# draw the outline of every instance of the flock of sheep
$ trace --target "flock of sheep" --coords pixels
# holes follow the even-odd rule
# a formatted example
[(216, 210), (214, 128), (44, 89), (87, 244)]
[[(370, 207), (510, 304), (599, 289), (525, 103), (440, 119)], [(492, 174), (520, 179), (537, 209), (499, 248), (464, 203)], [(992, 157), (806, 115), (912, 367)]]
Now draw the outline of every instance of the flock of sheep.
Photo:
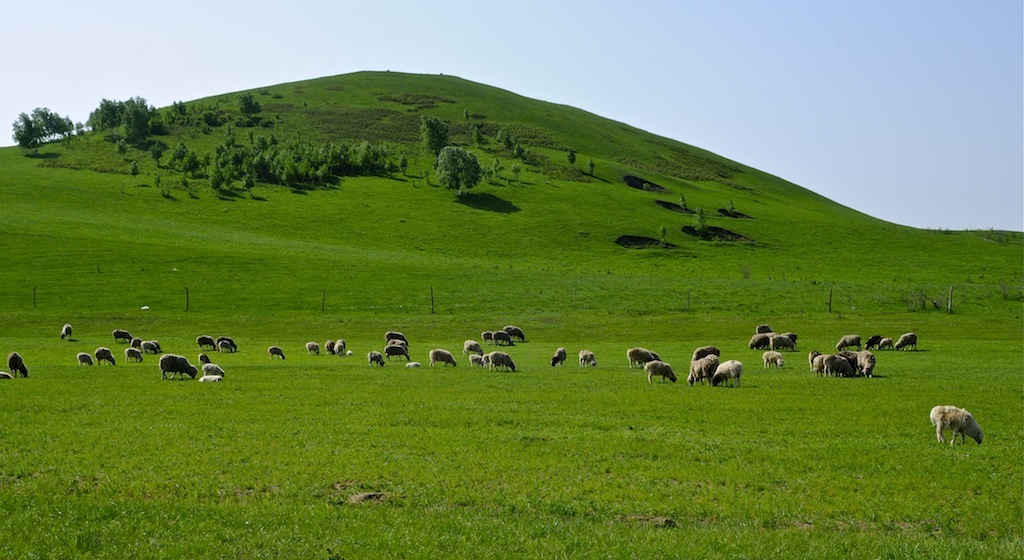
[[(162, 379), (195, 379), (201, 370), (200, 382), (221, 382), (225, 374), (224, 369), (211, 361), (205, 351), (238, 352), (238, 346), (231, 337), (197, 336), (199, 369), (182, 355), (164, 353), (158, 340), (141, 340), (122, 328), (111, 332), (116, 343), (128, 344), (123, 353), (127, 362), (142, 362), (145, 354), (162, 354), (158, 360)], [(827, 355), (813, 350), (808, 355), (810, 370), (820, 376), (854, 377), (874, 375), (876, 359), (871, 350), (917, 350), (917, 334), (907, 333), (895, 340), (877, 335), (871, 336), (862, 347), (860, 335), (845, 335), (836, 343), (836, 353)], [(686, 382), (690, 385), (709, 383), (713, 386), (740, 386), (743, 364), (735, 359), (720, 361), (721, 350), (714, 346), (702, 346), (693, 351)], [(949, 430), (953, 432), (952, 445), (960, 435), (962, 442), (967, 435), (981, 444), (982, 432), (970, 412), (953, 406), (935, 406), (930, 413), (930, 421), (935, 425), (939, 442), (945, 442), (943, 432)], [(766, 350), (762, 355), (763, 368), (783, 368), (786, 360), (780, 350), (797, 351), (797, 334), (790, 332), (776, 333), (766, 325), (759, 325), (747, 346), (753, 350)], [(649, 383), (656, 377), (673, 382), (678, 381), (674, 369), (655, 352), (641, 347), (633, 347), (626, 351), (629, 368), (643, 368)], [(421, 363), (411, 360), (408, 340), (402, 332), (387, 331), (382, 351), (372, 350), (367, 353), (368, 365), (383, 367), (388, 360), (405, 358), (405, 367), (420, 367)], [(462, 354), (468, 357), (470, 367), (487, 367), (489, 371), (516, 371), (516, 365), (509, 353), (502, 351), (485, 352), (482, 344), (474, 340), (465, 340)], [(514, 346), (516, 341), (525, 342), (525, 333), (518, 327), (510, 325), (497, 330), (481, 332), (481, 340), (495, 346)], [(117, 364), (111, 348), (100, 346), (93, 353), (79, 352), (75, 358), (80, 365)], [(0, 371), (0, 379), (13, 379), (16, 374), (28, 378), (28, 369), (20, 353), (11, 352), (7, 363), (11, 373)], [(455, 355), (446, 349), (436, 348), (428, 352), (429, 366), (457, 366)], [(325, 341), (324, 348), (331, 355), (352, 356), (344, 339)], [(579, 367), (597, 367), (595, 353), (585, 349), (578, 353)], [(565, 347), (558, 347), (550, 361), (552, 367), (564, 365), (569, 355)], [(269, 358), (285, 360), (285, 354), (280, 346), (273, 345), (268, 348)], [(308, 355), (320, 355), (321, 346), (311, 340), (304, 345)], [(60, 340), (72, 340), (72, 326), (66, 323), (61, 329)]]

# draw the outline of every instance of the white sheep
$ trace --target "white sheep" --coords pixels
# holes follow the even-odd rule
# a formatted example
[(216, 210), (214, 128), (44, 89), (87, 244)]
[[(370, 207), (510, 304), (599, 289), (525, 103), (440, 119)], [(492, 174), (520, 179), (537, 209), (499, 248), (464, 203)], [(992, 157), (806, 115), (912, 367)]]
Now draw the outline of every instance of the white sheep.
[(77, 361), (79, 365), (87, 365), (91, 366), (94, 365), (93, 360), (91, 355), (85, 352), (81, 352), (77, 354)]
[(821, 354), (816, 352), (812, 352), (813, 356), (811, 359), (811, 370), (816, 373), (819, 378), (828, 374), (825, 369), (825, 361), (826, 355)]
[(494, 369), (503, 369), (506, 371), (510, 370), (515, 373), (516, 367), (510, 355), (504, 352), (494, 351), (484, 356), (484, 360), (488, 366), (488, 370), (491, 371)]
[(853, 377), (855, 374), (855, 368), (846, 357), (838, 354), (830, 354), (823, 357), (824, 374), (840, 377)]
[(268, 349), (268, 353), (271, 359), (272, 359), (276, 356), (280, 357), (282, 360), (286, 359), (282, 349), (278, 346), (269, 346)]
[(769, 344), (771, 350), (778, 350), (787, 348), (793, 351), (796, 351), (796, 344), (790, 337), (784, 334), (773, 334), (769, 336)]
[(417, 368), (421, 367), (421, 363), (413, 361), (406, 364), (405, 363), (405, 367), (410, 368)]
[(627, 350), (627, 356), (630, 368), (639, 367), (643, 367), (648, 362), (654, 360), (660, 360), (659, 354), (641, 347), (633, 347)]
[(474, 340), (466, 340), (464, 343), (463, 354), (466, 355), (472, 353), (482, 356), (484, 352), (480, 343)]
[(965, 442), (965, 436), (969, 436), (979, 444), (982, 444), (983, 432), (971, 413), (964, 409), (955, 406), (939, 405), (930, 410), (930, 421), (936, 428), (937, 442), (945, 443), (943, 432), (951, 429), (953, 436), (949, 445), (954, 445), (959, 434), (961, 441)]
[(223, 376), (217, 375), (211, 375), (207, 374), (209, 375), (204, 375), (199, 378), (197, 382), (220, 382), (223, 380)]
[(731, 378), (735, 387), (739, 387), (743, 367), (741, 362), (737, 360), (729, 360), (719, 364), (712, 378), (712, 386), (726, 385)]
[(141, 352), (146, 353), (157, 354), (162, 352), (161, 346), (158, 341), (154, 340), (150, 340), (146, 341), (142, 341), (140, 346)]
[(484, 359), (483, 355), (477, 354), (469, 354), (469, 361), (470, 367), (477, 366), (481, 367), (485, 365), (484, 363)]
[(772, 365), (780, 369), (784, 367), (784, 358), (782, 354), (776, 351), (767, 351), (762, 354), (763, 367), (767, 369)]
[(579, 361), (580, 367), (586, 367), (588, 366), (593, 367), (597, 366), (596, 358), (593, 352), (588, 350), (581, 350), (579, 353)]
[(95, 350), (94, 355), (96, 359), (97, 364), (101, 364), (105, 361), (112, 365), (117, 365), (110, 349), (106, 347), (100, 347)]
[(340, 339), (335, 340), (333, 346), (334, 354), (338, 356), (346, 356), (351, 355), (347, 348), (347, 344), (344, 339), (338, 338)]
[(647, 374), (648, 382), (651, 383), (654, 376), (661, 376), (663, 382), (667, 379), (674, 383), (678, 380), (670, 364), (657, 360), (652, 360), (644, 363), (644, 369)]
[(878, 344), (878, 350), (883, 350), (887, 349), (892, 350), (894, 349), (894, 342), (892, 338), (885, 337), (887, 338), (882, 338)]
[(836, 345), (836, 350), (841, 351), (849, 347), (856, 347), (859, 352), (861, 349), (861, 336), (854, 334), (849, 334), (842, 337)]
[(720, 356), (720, 349), (714, 346), (704, 346), (698, 348), (694, 350), (691, 360), (693, 362), (701, 359), (709, 355), (713, 355)]
[(697, 360), (691, 362), (687, 381), (689, 385), (693, 385), (698, 381), (703, 382), (706, 380), (711, 380), (720, 363), (719, 355), (710, 354)]
[(437, 361), (445, 364), (445, 366), (449, 365), (456, 367), (456, 361), (453, 355), (449, 351), (442, 349), (433, 349), (429, 351), (429, 364), (432, 368)]
[(159, 360), (159, 364), (162, 379), (174, 379), (175, 375), (180, 379), (184, 379), (184, 375), (188, 375), (194, 379), (198, 371), (194, 366), (189, 363), (185, 357), (173, 354), (163, 354)]
[(876, 363), (876, 357), (869, 351), (865, 350), (857, 353), (857, 368), (861, 374), (869, 377), (873, 377), (873, 373)]
[(313, 341), (308, 341), (305, 346), (308, 355), (315, 355), (320, 356), (320, 347), (318, 343)]
[(811, 351), (808, 355), (808, 360), (811, 372), (815, 372), (814, 362), (816, 357), (821, 355), (821, 353), (817, 351)]
[(384, 357), (380, 352), (374, 351), (370, 351), (367, 355), (368, 363), (371, 367), (375, 364), (379, 365), (380, 367), (384, 367), (385, 363)]
[(138, 348), (128, 347), (124, 349), (125, 359), (128, 362), (143, 362), (143, 354)]
[(917, 350), (917, 335), (914, 333), (906, 333), (901, 335), (894, 346), (894, 350), (909, 349)]
[(334, 347), (335, 345), (335, 341), (330, 339), (325, 341), (324, 347), (327, 353), (332, 355), (336, 354)]
[(766, 350), (770, 349), (770, 336), (766, 333), (758, 333), (752, 336), (748, 344), (748, 347), (753, 350)]
[(558, 347), (551, 359), (551, 366), (564, 365), (564, 363), (567, 358), (567, 350), (563, 347)]

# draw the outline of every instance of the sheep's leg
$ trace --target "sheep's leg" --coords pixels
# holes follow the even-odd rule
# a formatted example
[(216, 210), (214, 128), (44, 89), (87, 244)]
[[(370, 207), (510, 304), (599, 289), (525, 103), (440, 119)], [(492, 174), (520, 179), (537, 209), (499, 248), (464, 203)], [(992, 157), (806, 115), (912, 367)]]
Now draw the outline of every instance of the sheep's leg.
[(941, 424), (940, 424), (936, 426), (937, 441), (941, 443), (945, 443), (945, 440), (943, 436)]

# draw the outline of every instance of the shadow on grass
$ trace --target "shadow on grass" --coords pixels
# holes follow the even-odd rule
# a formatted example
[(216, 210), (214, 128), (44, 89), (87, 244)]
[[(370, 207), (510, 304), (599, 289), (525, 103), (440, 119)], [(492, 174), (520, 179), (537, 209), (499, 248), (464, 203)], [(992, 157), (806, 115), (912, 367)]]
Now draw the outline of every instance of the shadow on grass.
[(456, 202), (475, 209), (507, 214), (519, 212), (520, 208), (508, 201), (489, 193), (468, 193), (455, 198)]

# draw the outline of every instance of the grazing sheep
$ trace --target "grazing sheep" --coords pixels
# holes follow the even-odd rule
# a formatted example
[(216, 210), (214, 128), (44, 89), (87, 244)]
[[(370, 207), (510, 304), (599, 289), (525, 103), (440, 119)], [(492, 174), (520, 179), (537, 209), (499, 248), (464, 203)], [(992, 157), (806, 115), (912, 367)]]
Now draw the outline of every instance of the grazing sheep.
[(630, 368), (639, 367), (643, 367), (648, 362), (654, 360), (660, 360), (659, 354), (641, 347), (633, 347), (627, 350), (627, 356)]
[(442, 362), (446, 366), (449, 364), (454, 367), (457, 365), (454, 356), (446, 350), (442, 349), (433, 349), (429, 351), (429, 364), (432, 368), (436, 362)]
[(865, 350), (857, 353), (857, 368), (861, 374), (869, 377), (873, 377), (873, 372), (876, 362), (876, 357), (869, 351)]
[(404, 342), (408, 345), (408, 341), (404, 334), (400, 332), (394, 331), (387, 331), (385, 334), (385, 339), (386, 343), (392, 340), (400, 340)]
[(714, 374), (720, 364), (719, 356), (714, 354), (710, 354), (697, 360), (691, 361), (689, 373), (687, 380), (688, 384), (692, 386), (699, 381), (703, 384), (705, 380), (710, 381)]
[(784, 348), (788, 348), (792, 351), (796, 351), (796, 346), (794, 341), (790, 337), (783, 334), (774, 334), (769, 336), (769, 344), (771, 350), (779, 350)]
[(588, 366), (593, 367), (597, 366), (596, 358), (593, 352), (588, 350), (581, 350), (579, 353), (579, 361), (580, 367), (586, 367)]
[(494, 343), (493, 336), (493, 331), (483, 331), (481, 334), (481, 339), (484, 343), (488, 343), (489, 342), (493, 344)]
[(795, 346), (797, 343), (798, 337), (796, 333), (790, 332), (784, 332), (786, 333), (781, 333), (781, 336), (784, 336), (789, 338), (794, 344)]
[(406, 363), (405, 367), (410, 368), (417, 368), (421, 367), (421, 363), (419, 362), (411, 362), (413, 361)]
[(502, 328), (501, 330), (509, 334), (510, 337), (519, 339), (520, 342), (525, 342), (525, 336), (523, 332), (518, 326), (509, 325)]
[(409, 353), (406, 347), (400, 344), (390, 344), (384, 348), (384, 354), (389, 361), (392, 356), (404, 356), (407, 361), (411, 360)]
[(773, 332), (770, 326), (769, 326), (765, 324), (761, 324), (763, 325), (758, 325), (755, 330), (755, 334), (760, 334), (769, 333)]
[(285, 360), (285, 356), (282, 349), (278, 346), (270, 346), (267, 351), (271, 359), (272, 359), (276, 356), (280, 357), (280, 359)]
[(564, 362), (567, 358), (567, 350), (563, 347), (559, 347), (555, 352), (551, 360), (551, 366), (553, 367), (557, 365), (564, 365)]
[(200, 353), (197, 358), (198, 362), (202, 365), (203, 364), (211, 363), (211, 360), (208, 355), (204, 353)]
[(212, 375), (216, 376), (223, 377), (225, 374), (224, 370), (218, 365), (213, 363), (206, 363), (201, 366), (204, 376), (208, 375)]
[(816, 357), (821, 355), (821, 353), (815, 350), (816, 351), (811, 351), (808, 355), (808, 360), (810, 367), (810, 371), (814, 373), (814, 361)]
[(344, 339), (338, 338), (334, 343), (334, 353), (339, 356), (345, 356), (349, 355), (347, 349), (347, 344)]
[(735, 387), (739, 387), (743, 367), (741, 361), (733, 360), (720, 363), (712, 377), (712, 386), (727, 385), (731, 378)]
[(766, 350), (770, 349), (770, 336), (766, 333), (759, 333), (752, 336), (748, 344), (748, 347), (753, 350)]
[(826, 375), (831, 375), (839, 377), (853, 377), (855, 371), (849, 360), (843, 356), (836, 354), (831, 354), (823, 356), (823, 370)]
[(894, 342), (892, 338), (882, 338), (878, 345), (878, 350), (883, 350), (887, 349), (892, 350), (894, 347)]
[(825, 370), (825, 359), (826, 355), (821, 354), (815, 352), (813, 357), (811, 360), (811, 371), (816, 373), (818, 377), (827, 375), (827, 372)]
[(489, 372), (495, 369), (516, 372), (516, 367), (510, 355), (504, 352), (494, 351), (484, 356), (485, 363), (487, 363)]
[(77, 354), (77, 361), (79, 365), (87, 365), (91, 366), (94, 365), (93, 360), (91, 355), (85, 352), (81, 352)]
[(983, 432), (971, 413), (964, 409), (954, 406), (940, 405), (934, 407), (930, 412), (931, 423), (936, 427), (937, 442), (946, 443), (942, 433), (947, 430), (951, 430), (953, 435), (949, 445), (954, 445), (959, 434), (961, 441), (965, 443), (965, 436), (969, 436), (980, 445), (983, 439)]
[(762, 354), (763, 366), (766, 369), (773, 365), (777, 368), (780, 369), (784, 367), (784, 359), (782, 354), (776, 351), (767, 351)]
[(483, 355), (482, 345), (474, 340), (465, 340), (464, 345), (463, 354), (466, 355), (471, 352), (478, 355)]
[(901, 335), (895, 344), (894, 348), (895, 350), (908, 349), (917, 349), (917, 335), (914, 333), (906, 333)]
[(218, 375), (204, 375), (198, 379), (198, 382), (221, 382), (223, 379), (223, 377)]
[(859, 375), (860, 371), (858, 365), (860, 351), (839, 351), (836, 355), (840, 356), (846, 359), (850, 364), (855, 376)]
[(406, 341), (398, 339), (394, 339), (387, 341), (386, 346), (400, 346), (407, 349), (408, 348), (408, 344)]
[(308, 341), (305, 346), (308, 355), (315, 355), (320, 356), (320, 347), (318, 343), (313, 341)]
[(644, 363), (644, 369), (647, 374), (648, 382), (652, 384), (652, 376), (661, 376), (663, 382), (667, 379), (674, 383), (678, 380), (670, 364), (657, 360), (652, 360)]
[(148, 353), (155, 354), (162, 353), (161, 347), (158, 341), (151, 340), (149, 341), (143, 341), (140, 348), (143, 353)]
[(66, 340), (70, 341), (72, 336), (72, 326), (69, 324), (64, 324), (61, 330), (60, 336), (61, 340)]
[(384, 367), (385, 363), (384, 356), (379, 352), (375, 351), (371, 351), (367, 353), (368, 365), (372, 367), (375, 363), (381, 367)]
[(0, 372), (0, 380), (9, 379), (13, 379), (14, 377), (13, 375), (7, 372), (1, 371)]
[(129, 331), (121, 329), (116, 329), (111, 332), (116, 343), (117, 342), (121, 342), (128, 343), (134, 338)]
[(126, 361), (129, 362), (135, 361), (136, 362), (143, 362), (143, 355), (141, 351), (137, 348), (127, 347), (124, 351)]
[(130, 342), (129, 344), (130, 346), (139, 349), (143, 348), (142, 347), (142, 339), (138, 337), (133, 337)]
[(492, 340), (495, 345), (503, 345), (510, 346), (515, 345), (510, 334), (502, 330), (499, 331), (495, 331), (492, 335)]
[(205, 335), (201, 335), (196, 338), (197, 344), (201, 350), (216, 350), (216, 342), (212, 336)]
[(859, 335), (851, 334), (842, 337), (836, 345), (836, 350), (841, 351), (849, 347), (856, 347), (859, 352), (861, 349), (861, 338)]
[(469, 354), (469, 363), (470, 367), (477, 366), (481, 367), (485, 365), (484, 363), (484, 359), (483, 355), (475, 354)]
[(864, 350), (878, 349), (878, 345), (884, 338), (880, 335), (873, 335), (868, 338), (864, 346)]
[(190, 378), (195, 379), (198, 370), (182, 356), (174, 354), (163, 354), (159, 360), (159, 365), (161, 373), (161, 379), (174, 379), (176, 375), (180, 379), (184, 379), (184, 375), (188, 375)]
[(105, 361), (112, 365), (116, 365), (116, 363), (112, 353), (110, 349), (106, 347), (99, 347), (95, 350), (94, 354), (97, 364), (100, 365)]
[(238, 348), (236, 343), (231, 337), (225, 336), (221, 336), (216, 339), (216, 346), (219, 351), (226, 352), (237, 352)]
[(333, 340), (329, 340), (325, 341), (324, 347), (327, 353), (332, 355), (336, 354), (334, 346), (335, 346), (335, 341)]
[(720, 349), (714, 346), (704, 346), (698, 348), (694, 350), (691, 360), (691, 362), (699, 360), (709, 355), (713, 355), (720, 356)]

